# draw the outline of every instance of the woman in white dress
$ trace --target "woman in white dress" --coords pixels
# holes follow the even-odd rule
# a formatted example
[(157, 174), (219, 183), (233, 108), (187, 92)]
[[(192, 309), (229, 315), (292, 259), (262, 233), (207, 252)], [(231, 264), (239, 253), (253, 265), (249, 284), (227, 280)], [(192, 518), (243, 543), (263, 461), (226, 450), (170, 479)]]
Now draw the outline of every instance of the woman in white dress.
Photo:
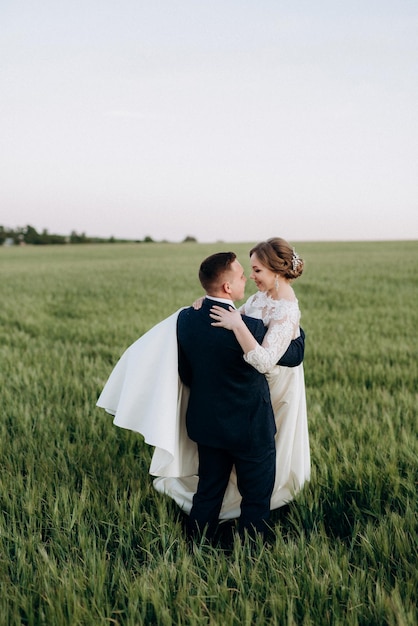
[[(277, 429), (276, 440), (276, 481), (271, 500), (271, 508), (275, 509), (292, 500), (310, 477), (310, 455), (303, 364), (292, 368), (276, 365), (288, 347), (291, 340), (300, 335), (300, 312), (297, 299), (291, 285), (292, 281), (302, 275), (304, 263), (289, 243), (280, 238), (272, 238), (255, 246), (250, 252), (250, 258), (252, 271), (250, 276), (256, 283), (258, 290), (238, 311), (232, 309), (228, 310), (217, 306), (212, 307), (213, 324), (233, 331), (244, 352), (244, 360), (266, 375), (269, 385)], [(268, 328), (262, 345), (258, 344), (242, 320), (240, 313), (261, 319)]]
[[(272, 238), (255, 246), (250, 252), (252, 272), (250, 276), (256, 283), (258, 290), (238, 311), (231, 307), (230, 311), (215, 305), (212, 309), (213, 325), (224, 327), (234, 332), (244, 352), (244, 359), (259, 371), (266, 374), (269, 385), (277, 429), (276, 438), (276, 479), (271, 501), (271, 509), (276, 509), (291, 501), (310, 477), (310, 453), (303, 363), (296, 367), (287, 367), (276, 365), (287, 349), (292, 339), (300, 335), (300, 310), (291, 282), (302, 274), (304, 262), (284, 239)], [(184, 511), (189, 512), (197, 483), (197, 476), (157, 478), (153, 483), (157, 490), (172, 497)], [(224, 499), (220, 519), (239, 517), (241, 500), (233, 471)], [(263, 320), (268, 329), (262, 345), (258, 344), (242, 320), (240, 313)], [(200, 307), (200, 299), (194, 305)]]

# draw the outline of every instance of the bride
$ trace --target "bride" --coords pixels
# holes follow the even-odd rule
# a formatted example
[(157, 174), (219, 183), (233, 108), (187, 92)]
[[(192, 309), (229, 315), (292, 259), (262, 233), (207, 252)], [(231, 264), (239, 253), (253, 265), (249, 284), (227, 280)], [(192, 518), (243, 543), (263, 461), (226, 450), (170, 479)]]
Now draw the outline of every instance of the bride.
[[(293, 499), (310, 477), (310, 456), (303, 363), (293, 368), (277, 364), (292, 340), (299, 336), (300, 311), (291, 283), (303, 273), (303, 261), (284, 239), (272, 238), (255, 246), (250, 252), (252, 272), (250, 276), (256, 283), (258, 290), (237, 312), (214, 306), (212, 310), (213, 325), (229, 329), (234, 333), (244, 352), (244, 360), (267, 376), (276, 423), (276, 479), (271, 501), (271, 509), (279, 508)], [(185, 424), (188, 390), (180, 381), (177, 370), (177, 349), (176, 330), (177, 312), (150, 330), (127, 349), (112, 372), (96, 404), (113, 415), (115, 425), (141, 433), (147, 443), (155, 447), (149, 472), (155, 476), (154, 486), (159, 492), (170, 496), (186, 513), (190, 512), (198, 481), (198, 461), (196, 444), (188, 438)], [(237, 518), (240, 514), (240, 497), (233, 469), (220, 514), (220, 520)], [(241, 319), (241, 313), (261, 319), (268, 328), (262, 345), (257, 343)]]

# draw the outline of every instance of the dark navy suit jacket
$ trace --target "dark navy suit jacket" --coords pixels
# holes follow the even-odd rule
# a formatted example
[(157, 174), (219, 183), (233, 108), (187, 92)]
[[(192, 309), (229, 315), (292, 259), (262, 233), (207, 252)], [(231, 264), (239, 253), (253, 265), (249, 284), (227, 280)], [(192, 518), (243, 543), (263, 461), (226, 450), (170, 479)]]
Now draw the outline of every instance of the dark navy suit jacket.
[[(178, 316), (177, 327), (177, 335), (179, 348), (179, 372), (181, 380), (191, 389), (186, 416), (186, 424), (189, 437), (196, 442), (207, 446), (232, 450), (255, 450), (259, 447), (271, 442), (276, 430), (268, 385), (265, 376), (244, 361), (242, 349), (236, 339), (234, 333), (226, 329), (211, 326), (212, 320), (209, 315), (210, 309), (214, 304), (213, 300), (204, 299), (201, 309), (196, 310), (192, 307), (182, 310)], [(244, 321), (258, 342), (262, 343), (266, 330), (262, 321), (243, 315)], [(292, 348), (286, 359), (294, 366), (303, 359), (303, 337)], [(223, 303), (216, 303), (226, 307)]]

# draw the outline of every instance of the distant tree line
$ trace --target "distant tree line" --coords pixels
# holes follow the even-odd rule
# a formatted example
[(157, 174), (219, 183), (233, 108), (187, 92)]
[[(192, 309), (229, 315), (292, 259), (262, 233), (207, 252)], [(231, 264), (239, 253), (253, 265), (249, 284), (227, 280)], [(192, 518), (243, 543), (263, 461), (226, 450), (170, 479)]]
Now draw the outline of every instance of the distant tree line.
[[(44, 229), (39, 233), (31, 224), (23, 227), (11, 228), (0, 226), (0, 245), (7, 243), (19, 245), (29, 244), (34, 245), (66, 244), (101, 243), (126, 243), (130, 242), (143, 243), (153, 243), (154, 239), (150, 236), (146, 236), (143, 240), (137, 240), (117, 239), (112, 236), (107, 238), (103, 238), (87, 236), (84, 232), (80, 234), (73, 230), (68, 236), (49, 233), (47, 229)], [(182, 241), (187, 242), (197, 242), (196, 238), (189, 235)]]
[(107, 238), (88, 237), (84, 232), (80, 234), (73, 230), (69, 235), (62, 235), (49, 233), (47, 229), (43, 229), (42, 232), (38, 232), (33, 226), (28, 225), (23, 227), (11, 228), (0, 226), (0, 245), (8, 242), (12, 244), (21, 244), (44, 245), (56, 244), (79, 243), (95, 243), (116, 241), (113, 237)]

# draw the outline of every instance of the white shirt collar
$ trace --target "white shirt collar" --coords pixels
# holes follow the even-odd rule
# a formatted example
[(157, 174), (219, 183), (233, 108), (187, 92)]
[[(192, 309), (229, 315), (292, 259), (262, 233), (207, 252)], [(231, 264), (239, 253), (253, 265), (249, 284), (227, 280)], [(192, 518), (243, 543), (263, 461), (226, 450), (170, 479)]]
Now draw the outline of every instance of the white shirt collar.
[(214, 297), (206, 295), (206, 298), (214, 301), (219, 302), (230, 305), (231, 306), (234, 308), (236, 308), (234, 303), (233, 301), (229, 299), (223, 298)]

